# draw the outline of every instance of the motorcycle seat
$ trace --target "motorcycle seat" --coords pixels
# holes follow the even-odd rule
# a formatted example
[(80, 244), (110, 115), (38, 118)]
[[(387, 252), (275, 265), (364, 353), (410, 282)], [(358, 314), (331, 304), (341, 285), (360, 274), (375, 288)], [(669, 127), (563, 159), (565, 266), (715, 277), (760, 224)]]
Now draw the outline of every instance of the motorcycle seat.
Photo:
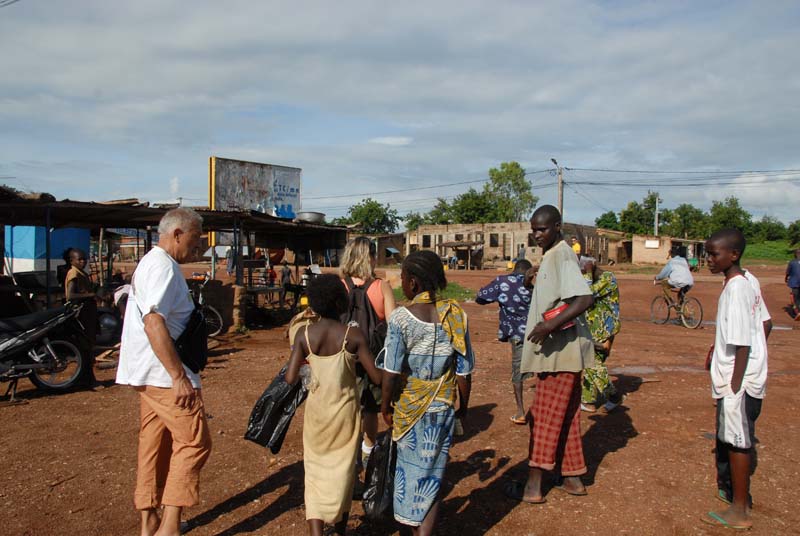
[(33, 313), (21, 316), (0, 319), (0, 333), (14, 333), (27, 331), (36, 327), (44, 323), (65, 313), (67, 308), (62, 306), (57, 308), (47, 310)]

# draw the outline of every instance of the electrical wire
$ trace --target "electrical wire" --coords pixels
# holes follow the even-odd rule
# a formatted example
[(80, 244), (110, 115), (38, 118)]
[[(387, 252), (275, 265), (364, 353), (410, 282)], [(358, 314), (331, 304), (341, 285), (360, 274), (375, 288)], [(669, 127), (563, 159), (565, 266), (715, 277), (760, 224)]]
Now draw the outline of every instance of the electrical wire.
[(578, 171), (620, 173), (660, 174), (706, 174), (710, 173), (725, 174), (752, 174), (775, 173), (800, 172), (800, 169), (757, 170), (727, 170), (705, 171), (698, 171), (694, 170), (680, 171), (654, 170), (628, 170), (597, 168), (565, 168), (565, 170), (574, 171)]
[[(348, 194), (329, 196), (314, 196), (304, 197), (305, 200), (327, 199), (342, 198), (346, 198), (358, 196), (367, 196), (414, 191), (442, 188), (452, 186), (489, 182), (490, 178), (484, 178), (482, 179), (477, 179), (422, 187), (412, 188), (408, 188), (375, 192), (371, 192), (352, 194)], [(543, 170), (527, 171), (523, 174), (527, 176), (530, 175), (551, 172), (551, 169)]]

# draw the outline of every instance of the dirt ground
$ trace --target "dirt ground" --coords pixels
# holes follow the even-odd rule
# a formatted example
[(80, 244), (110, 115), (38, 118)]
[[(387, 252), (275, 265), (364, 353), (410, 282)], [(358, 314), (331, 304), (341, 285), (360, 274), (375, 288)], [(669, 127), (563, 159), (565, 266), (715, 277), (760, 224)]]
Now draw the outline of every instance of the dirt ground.
[[(584, 478), (590, 495), (576, 498), (552, 489), (544, 505), (519, 504), (503, 496), (504, 482), (525, 479), (529, 428), (512, 424), (513, 398), (510, 386), (510, 348), (496, 339), (497, 307), (466, 303), (477, 360), (467, 435), (452, 447), (439, 529), (443, 535), (646, 534), (721, 534), (725, 531), (703, 525), (699, 516), (723, 505), (715, 499), (713, 456), (714, 411), (703, 360), (715, 333), (712, 324), (693, 331), (671, 324), (660, 326), (649, 323), (649, 302), (656, 293), (650, 275), (617, 273), (621, 290), (623, 326), (609, 363), (619, 388), (628, 395), (622, 407), (609, 414), (582, 414), (582, 431), (589, 472)], [(26, 380), (19, 393), (29, 404), (0, 408), (0, 449), (5, 470), (0, 473), (0, 518), (6, 535), (136, 535), (139, 521), (131, 503), (135, 480), (138, 404), (134, 391), (113, 384), (114, 370), (98, 370), (100, 388), (55, 396), (38, 394)], [(252, 405), (289, 356), (283, 329), (255, 329), (246, 335), (226, 334), (203, 375), (204, 395), (214, 439), (213, 453), (202, 475), (202, 503), (184, 513), (192, 535), (304, 534), (301, 409), (278, 456), (242, 438)], [(764, 296), (776, 325), (769, 342), (770, 375), (767, 396), (758, 425), (758, 470), (752, 483), (754, 534), (798, 534), (800, 521), (795, 485), (800, 480), (795, 462), (799, 437), (796, 346), (799, 332), (783, 308), (788, 298), (781, 267), (750, 267), (761, 279)], [(713, 321), (721, 278), (701, 274), (692, 294), (703, 302), (707, 321)], [(360, 502), (354, 501), (349, 525), (354, 534), (397, 534), (393, 525), (374, 525), (364, 520)], [(497, 272), (449, 272), (450, 278), (473, 290), (488, 282)], [(534, 395), (528, 383), (525, 393), (527, 405)]]

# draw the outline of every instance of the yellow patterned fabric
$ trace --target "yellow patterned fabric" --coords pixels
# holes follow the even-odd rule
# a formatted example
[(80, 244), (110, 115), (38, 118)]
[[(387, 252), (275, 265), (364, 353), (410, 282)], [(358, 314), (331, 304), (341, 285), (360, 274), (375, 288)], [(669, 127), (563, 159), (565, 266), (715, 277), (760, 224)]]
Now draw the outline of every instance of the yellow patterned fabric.
[(457, 385), (454, 367), (450, 367), (444, 375), (435, 380), (424, 380), (409, 376), (407, 382), (399, 399), (394, 406), (392, 437), (394, 441), (399, 441), (424, 415), (431, 403), (435, 401), (446, 403), (453, 406), (456, 400)]
[(451, 299), (437, 300), (432, 299), (429, 292), (423, 292), (414, 297), (411, 304), (422, 303), (435, 303), (439, 320), (445, 331), (450, 337), (452, 347), (460, 354), (465, 356), (467, 351), (466, 344), (466, 328), (465, 313), (457, 301)]

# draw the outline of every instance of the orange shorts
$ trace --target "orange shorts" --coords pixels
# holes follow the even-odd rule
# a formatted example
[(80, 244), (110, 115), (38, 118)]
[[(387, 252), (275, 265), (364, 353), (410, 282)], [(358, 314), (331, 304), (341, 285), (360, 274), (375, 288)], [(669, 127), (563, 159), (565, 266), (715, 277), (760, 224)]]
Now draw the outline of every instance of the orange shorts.
[(199, 474), (210, 453), (211, 440), (200, 390), (196, 390), (197, 395), (191, 407), (181, 408), (175, 404), (172, 389), (145, 386), (134, 388), (140, 395), (140, 424), (137, 481), (134, 499), (136, 509), (141, 510), (155, 508), (161, 505), (187, 507), (199, 504)]

